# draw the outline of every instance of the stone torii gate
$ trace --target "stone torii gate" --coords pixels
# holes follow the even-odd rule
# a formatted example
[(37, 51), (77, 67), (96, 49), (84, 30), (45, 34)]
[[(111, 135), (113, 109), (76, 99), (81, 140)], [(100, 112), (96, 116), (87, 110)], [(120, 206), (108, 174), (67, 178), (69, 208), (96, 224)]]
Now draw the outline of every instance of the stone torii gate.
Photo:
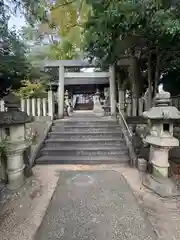
[(111, 115), (115, 115), (116, 113), (116, 98), (115, 91), (116, 93), (115, 75), (115, 71), (113, 66), (110, 67), (108, 72), (65, 72), (65, 68), (71, 67), (88, 68), (92, 68), (96, 66), (90, 64), (87, 60), (45, 60), (43, 66), (44, 64), (44, 68), (49, 67), (57, 67), (59, 70), (58, 92), (58, 116), (59, 118), (63, 118), (64, 112), (64, 89), (65, 81), (67, 81), (71, 78), (73, 83), (73, 78), (79, 79), (79, 82), (75, 83), (79, 85), (81, 80), (81, 85), (83, 80), (86, 81), (89, 79), (89, 83), (90, 85), (93, 78), (95, 83), (99, 80), (97, 79), (105, 79), (109, 81), (110, 93), (110, 99)]

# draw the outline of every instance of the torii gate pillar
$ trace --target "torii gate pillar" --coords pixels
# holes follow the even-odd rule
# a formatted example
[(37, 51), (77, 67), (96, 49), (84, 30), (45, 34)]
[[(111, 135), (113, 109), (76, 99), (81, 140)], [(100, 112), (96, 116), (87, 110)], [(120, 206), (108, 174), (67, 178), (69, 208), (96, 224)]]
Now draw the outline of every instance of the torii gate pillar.
[(115, 70), (114, 66), (111, 66), (109, 69), (110, 78), (109, 76), (110, 95), (110, 99), (111, 111), (111, 115), (114, 116), (116, 115), (116, 90), (115, 75)]
[(61, 65), (59, 67), (59, 78), (58, 93), (58, 118), (60, 118), (60, 119), (64, 117), (64, 67), (65, 66)]

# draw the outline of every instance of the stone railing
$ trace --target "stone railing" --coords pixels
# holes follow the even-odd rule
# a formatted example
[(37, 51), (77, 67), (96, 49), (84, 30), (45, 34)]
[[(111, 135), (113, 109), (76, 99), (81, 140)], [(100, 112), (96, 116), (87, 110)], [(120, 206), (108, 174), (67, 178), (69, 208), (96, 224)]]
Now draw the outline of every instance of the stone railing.
[(46, 98), (41, 98), (43, 99), (39, 98), (33, 98), (31, 99), (21, 99), (21, 111), (25, 112), (30, 116), (48, 116), (48, 99)]
[[(126, 98), (123, 103), (121, 103), (123, 106), (124, 112), (127, 117), (133, 117), (142, 116), (142, 114), (143, 112), (148, 110), (148, 103), (146, 99), (147, 98), (138, 98), (140, 99), (134, 98)], [(175, 106), (179, 111), (180, 109), (180, 96), (176, 96), (178, 97), (172, 97), (171, 102), (172, 106)]]
[[(48, 116), (52, 119), (54, 118), (54, 100), (52, 91), (49, 91), (48, 93), (48, 97), (46, 98), (36, 98), (20, 99), (20, 106), (19, 106), (21, 111), (25, 112), (30, 116), (38, 117), (43, 116), (45, 117)], [(6, 111), (6, 106), (5, 108), (4, 100), (0, 100), (0, 111)]]
[(148, 110), (148, 104), (146, 100), (147, 99), (142, 98), (136, 99), (138, 98), (129, 98), (125, 99), (123, 106), (124, 104), (124, 111), (125, 115), (129, 117), (132, 116), (141, 116), (144, 111)]

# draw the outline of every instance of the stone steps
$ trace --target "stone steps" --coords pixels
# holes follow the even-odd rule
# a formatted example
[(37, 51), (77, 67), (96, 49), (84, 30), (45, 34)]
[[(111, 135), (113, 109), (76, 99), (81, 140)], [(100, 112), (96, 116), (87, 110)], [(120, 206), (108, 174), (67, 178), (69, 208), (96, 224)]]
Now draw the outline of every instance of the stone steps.
[(108, 121), (110, 122), (106, 121), (68, 121), (66, 122), (59, 123), (57, 122), (53, 123), (53, 126), (57, 126), (60, 127), (58, 126), (67, 127), (93, 127), (91, 128), (96, 127), (103, 127), (107, 128), (112, 127), (116, 127), (118, 126), (116, 121)]
[(103, 139), (107, 137), (108, 138), (118, 138), (118, 136), (120, 140), (121, 136), (121, 135), (119, 131), (109, 131), (99, 132), (101, 131), (93, 132), (86, 132), (88, 133), (77, 131), (79, 132), (50, 132), (48, 135), (49, 138), (53, 138), (57, 139), (61, 138), (66, 139), (90, 139), (88, 140), (93, 139), (91, 140), (98, 139)]
[(95, 146), (99, 147), (108, 146), (119, 146), (117, 147), (125, 146), (124, 142), (122, 139), (118, 138), (94, 139), (95, 140), (83, 139), (74, 140), (70, 139), (59, 139), (51, 138), (45, 140), (44, 145), (47, 147), (57, 147), (57, 148), (69, 146), (80, 148), (78, 147), (91, 147)]
[(59, 120), (54, 121), (50, 131), (47, 138), (44, 142), (44, 147), (40, 150), (38, 159), (36, 159), (36, 164), (110, 164), (121, 163), (126, 164), (129, 162), (128, 151), (123, 139), (121, 137), (121, 129), (115, 120), (103, 120), (103, 118), (97, 118), (97, 117), (93, 119), (77, 118)]
[(101, 126), (96, 127), (82, 126), (74, 127), (76, 126), (52, 126), (51, 131), (52, 132), (63, 132), (61, 131), (68, 132), (75, 132), (75, 133), (79, 132), (79, 131), (83, 133), (94, 132), (98, 133), (99, 132), (116, 132), (116, 131), (120, 132), (120, 130), (121, 130), (119, 126), (118, 127), (116, 126), (111, 126), (107, 127), (103, 126), (99, 127)]
[(75, 157), (69, 156), (42, 156), (37, 159), (36, 163), (39, 164), (79, 164), (85, 164), (89, 165), (94, 164), (122, 164), (127, 165), (127, 164), (129, 161), (129, 157), (126, 155), (116, 156), (118, 155), (115, 155), (111, 156), (73, 156)]
[(68, 156), (73, 156), (71, 157), (78, 156), (105, 156), (120, 155), (118, 156), (122, 155), (127, 154), (127, 148), (110, 146), (101, 147), (97, 147), (91, 146), (93, 147), (82, 147), (84, 148), (68, 147), (57, 148), (53, 147), (46, 147), (41, 150), (41, 156), (46, 156), (44, 155), (53, 156), (66, 156), (67, 152), (68, 154)]

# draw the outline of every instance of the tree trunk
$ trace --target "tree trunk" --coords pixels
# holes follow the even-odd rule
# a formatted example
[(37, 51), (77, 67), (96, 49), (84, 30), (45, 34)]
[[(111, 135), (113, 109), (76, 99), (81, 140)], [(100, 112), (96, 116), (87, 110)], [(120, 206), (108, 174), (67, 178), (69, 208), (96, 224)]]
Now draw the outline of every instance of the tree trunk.
[(151, 56), (151, 52), (149, 52), (148, 61), (148, 108), (151, 108), (152, 104), (152, 71)]
[(139, 103), (139, 99), (142, 93), (143, 89), (143, 81), (140, 69), (139, 62), (138, 58), (136, 57), (132, 57), (131, 72), (132, 91), (132, 98), (135, 99), (136, 110), (137, 110), (136, 114), (138, 114)]
[(156, 67), (155, 73), (154, 88), (154, 97), (156, 95), (158, 88), (157, 90), (158, 84), (158, 83), (160, 75), (160, 56), (157, 52), (157, 56)]

